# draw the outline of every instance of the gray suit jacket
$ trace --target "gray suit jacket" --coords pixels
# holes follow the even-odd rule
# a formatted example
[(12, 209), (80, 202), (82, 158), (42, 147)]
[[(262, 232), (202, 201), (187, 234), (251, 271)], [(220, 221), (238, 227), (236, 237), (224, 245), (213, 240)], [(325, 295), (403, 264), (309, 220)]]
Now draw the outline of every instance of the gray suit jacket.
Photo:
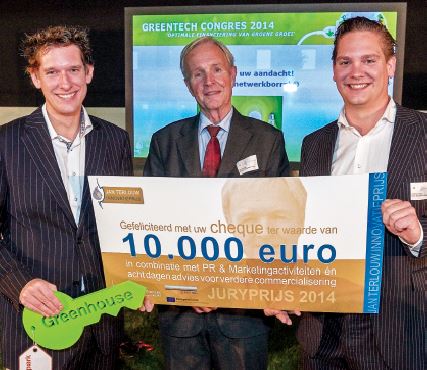
[[(272, 177), (289, 176), (289, 165), (282, 133), (264, 122), (243, 116), (234, 108), (228, 138), (217, 177), (241, 177), (235, 163), (252, 155), (257, 155), (259, 169), (245, 173), (242, 177)], [(199, 116), (189, 118), (171, 123), (153, 135), (147, 160), (144, 170), (144, 176), (171, 177), (203, 177), (200, 163), (198, 141), (198, 128)], [(216, 316), (220, 328), (226, 336), (233, 338), (245, 338), (268, 332), (272, 322), (264, 316), (262, 310), (220, 309), (212, 313)], [(194, 312), (191, 308), (168, 306), (161, 306), (159, 318), (162, 331), (172, 336), (183, 337), (193, 336), (200, 332), (203, 324), (202, 316)]]
[[(0, 313), (2, 341), (2, 353), (5, 367), (17, 368), (17, 357), (33, 343), (22, 329), (21, 318), (22, 307), (19, 303), (19, 293), (27, 282), (35, 278), (44, 279), (56, 285), (59, 290), (75, 297), (82, 294), (80, 290), (82, 276), (87, 293), (105, 287), (96, 223), (86, 178), (84, 185), (80, 221), (76, 226), (62, 180), (45, 119), (40, 108), (31, 114), (0, 126), (0, 235)], [(86, 154), (85, 175), (132, 175), (132, 165), (128, 134), (111, 123), (92, 116), (90, 118), (94, 128), (86, 137)], [(104, 315), (101, 323), (86, 330), (93, 333), (100, 348), (105, 352), (117, 347), (122, 331), (122, 320)], [(78, 343), (69, 349), (53, 352), (54, 368), (59, 369), (66, 359), (81, 350)]]
[[(423, 369), (425, 364), (425, 307), (425, 288), (427, 243), (427, 200), (410, 201), (415, 208), (424, 232), (424, 239), (419, 257), (415, 258), (404, 244), (394, 235), (386, 231), (385, 240), (382, 291), (381, 313), (369, 315), (373, 328), (377, 347), (388, 365), (394, 369)], [(388, 165), (388, 185), (387, 198), (410, 200), (410, 184), (416, 182), (427, 182), (427, 115), (419, 112), (398, 106)], [(331, 174), (332, 159), (338, 132), (336, 121), (307, 136), (304, 140), (302, 147), (300, 176), (326, 176)], [(328, 336), (328, 331), (324, 325), (325, 317), (333, 317), (333, 314), (315, 314), (305, 313), (300, 323), (297, 336), (305, 351), (312, 356), (328, 347), (331, 352), (334, 344), (333, 336)], [(354, 321), (361, 315), (354, 315)]]

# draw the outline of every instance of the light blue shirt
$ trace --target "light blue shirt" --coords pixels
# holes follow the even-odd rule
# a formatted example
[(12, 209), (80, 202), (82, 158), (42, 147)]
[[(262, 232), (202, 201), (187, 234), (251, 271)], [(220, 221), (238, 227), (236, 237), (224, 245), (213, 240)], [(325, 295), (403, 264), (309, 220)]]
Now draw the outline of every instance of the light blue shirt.
[(210, 125), (218, 126), (221, 128), (217, 135), (217, 138), (219, 142), (221, 153), (221, 158), (224, 152), (228, 136), (233, 111), (233, 107), (228, 114), (216, 125), (214, 125), (201, 111), (200, 114), (198, 134), (199, 154), (200, 159), (201, 169), (203, 168), (205, 153), (207, 145), (210, 139), (210, 135), (207, 128)]

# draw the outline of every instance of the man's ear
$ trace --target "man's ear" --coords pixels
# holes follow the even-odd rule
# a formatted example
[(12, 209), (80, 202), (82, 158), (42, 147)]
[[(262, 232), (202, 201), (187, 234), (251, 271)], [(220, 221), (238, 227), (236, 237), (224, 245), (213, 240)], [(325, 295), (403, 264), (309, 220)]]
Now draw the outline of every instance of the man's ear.
[(337, 63), (333, 62), (333, 80), (336, 84), (335, 70), (336, 64)]
[(85, 64), (86, 80), (86, 84), (90, 84), (93, 78), (94, 74), (94, 65), (92, 64), (87, 64), (86, 66)]
[(232, 83), (233, 81), (232, 86), (234, 86), (235, 85), (237, 73), (237, 68), (238, 67), (234, 66), (232, 67), (231, 68), (231, 69)]
[(393, 77), (394, 77), (396, 66), (396, 58), (397, 57), (393, 56), (392, 57), (391, 56), (387, 62), (387, 67), (388, 77), (392, 78)]
[(191, 85), (188, 80), (184, 78), (184, 80), (183, 80), (187, 88), (193, 97), (195, 97), (195, 96), (191, 87)]
[(38, 76), (38, 70), (34, 68), (32, 69), (31, 69), (29, 73), (30, 73), (31, 80), (34, 86), (38, 89), (40, 89), (40, 82)]

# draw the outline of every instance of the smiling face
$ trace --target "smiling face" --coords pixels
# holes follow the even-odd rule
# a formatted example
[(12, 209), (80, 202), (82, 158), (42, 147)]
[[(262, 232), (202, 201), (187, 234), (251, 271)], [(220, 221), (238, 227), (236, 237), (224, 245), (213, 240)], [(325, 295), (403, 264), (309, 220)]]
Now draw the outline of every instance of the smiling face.
[(337, 46), (337, 53), (336, 60), (334, 64), (334, 80), (341, 95), (344, 101), (346, 111), (353, 109), (366, 109), (375, 111), (382, 107), (387, 105), (389, 99), (388, 94), (388, 79), (394, 75), (396, 60), (394, 56), (390, 57), (387, 61), (382, 47), (383, 43), (380, 35), (374, 32), (365, 31), (357, 32), (350, 32), (341, 37)]
[[(243, 241), (246, 257), (257, 258), (259, 254), (259, 248), (265, 244), (271, 245), (277, 250), (282, 243), (291, 246), (298, 243), (299, 234), (285, 233), (282, 229), (291, 228), (300, 228), (304, 227), (307, 193), (300, 179), (290, 179), (282, 178), (276, 179), (266, 178), (255, 181), (237, 181), (229, 180), (223, 189), (222, 200), (224, 214), (227, 224), (242, 225), (262, 225), (264, 231), (259, 234), (252, 233), (245, 236), (234, 234)], [(270, 228), (278, 231), (274, 233), (268, 232)]]
[(87, 85), (91, 82), (93, 75), (94, 65), (84, 65), (80, 49), (74, 45), (64, 46), (66, 47), (54, 46), (48, 49), (45, 53), (41, 52), (38, 56), (38, 67), (29, 72), (33, 83), (36, 88), (41, 90), (46, 100), (46, 105), (48, 113), (52, 121), (61, 122), (75, 120), (79, 122), (82, 103), (87, 93)]
[(185, 82), (190, 92), (196, 99), (202, 112), (214, 123), (220, 122), (231, 109), (231, 102), (232, 88), (235, 81), (237, 70), (235, 66), (230, 66), (223, 51), (216, 45), (210, 42), (205, 42), (195, 47), (186, 57), (184, 62), (187, 77)]

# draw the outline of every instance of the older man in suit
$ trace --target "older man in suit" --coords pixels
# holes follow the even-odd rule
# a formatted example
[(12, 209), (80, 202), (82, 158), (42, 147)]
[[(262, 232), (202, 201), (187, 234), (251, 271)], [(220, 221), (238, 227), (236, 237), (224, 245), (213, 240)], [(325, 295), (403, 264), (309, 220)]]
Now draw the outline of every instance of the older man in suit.
[[(132, 175), (131, 155), (128, 134), (111, 123), (87, 114), (82, 104), (93, 75), (94, 68), (86, 31), (80, 28), (58, 26), (45, 29), (26, 37), (23, 50), (28, 63), (27, 70), (35, 87), (41, 90), (46, 100), (45, 104), (28, 116), (19, 118), (0, 127), (0, 307), (3, 361), (6, 367), (14, 370), (19, 368), (18, 359), (21, 354), (31, 349), (34, 340), (25, 333), (21, 322), (22, 308), (26, 307), (46, 316), (58, 314), (62, 306), (53, 292), (59, 290), (76, 297), (105, 287), (97, 230), (86, 175)], [(100, 323), (86, 328), (78, 342), (70, 348), (59, 351), (47, 351), (42, 367), (48, 369), (48, 363), (52, 360), (51, 369), (116, 369), (119, 342), (122, 332), (122, 319), (103, 314)]]
[[(241, 115), (231, 104), (231, 95), (237, 72), (232, 55), (225, 45), (210, 37), (204, 37), (194, 41), (185, 47), (181, 54), (181, 68), (186, 86), (197, 101), (201, 112), (196, 116), (171, 123), (153, 135), (147, 160), (144, 170), (144, 176), (175, 177), (267, 177), (288, 176), (289, 166), (282, 133), (266, 123)], [(267, 342), (271, 321), (263, 315), (262, 310), (219, 309), (204, 307), (182, 307), (160, 306), (159, 310), (161, 335), (168, 369), (252, 369), (256, 370), (265, 369), (267, 365)]]
[(302, 369), (373, 369), (420, 370), (425, 368), (425, 290), (427, 211), (426, 200), (411, 189), (425, 187), (427, 180), (427, 115), (399, 106), (388, 95), (388, 82), (395, 72), (395, 42), (384, 25), (359, 16), (343, 22), (337, 30), (333, 56), (334, 80), (344, 101), (344, 107), (338, 119), (306, 137), (303, 141), (300, 172), (301, 176), (340, 175), (388, 171), (388, 199), (382, 204), (383, 220), (386, 227), (381, 309), (379, 314), (340, 314), (304, 313), (297, 334), (303, 349)]

